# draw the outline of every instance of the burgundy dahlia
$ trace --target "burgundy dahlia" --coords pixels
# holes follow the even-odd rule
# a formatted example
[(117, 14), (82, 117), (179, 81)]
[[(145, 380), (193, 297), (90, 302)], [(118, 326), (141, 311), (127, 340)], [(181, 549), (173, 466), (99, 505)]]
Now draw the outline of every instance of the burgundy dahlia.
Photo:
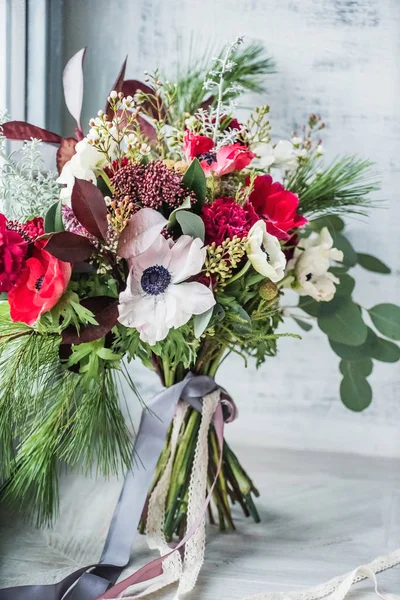
[(112, 184), (114, 188), (114, 195), (118, 198), (129, 196), (130, 200), (140, 207), (149, 207), (157, 210), (163, 206), (174, 208), (180, 206), (186, 197), (193, 194), (182, 184), (182, 177), (173, 170), (169, 168), (161, 161), (154, 161), (143, 165), (129, 165), (122, 168), (116, 173), (112, 179)]
[(241, 238), (246, 237), (250, 229), (259, 219), (252, 205), (247, 202), (244, 206), (238, 205), (232, 197), (224, 197), (216, 200), (211, 204), (205, 205), (201, 214), (205, 227), (205, 241), (207, 245), (215, 242), (218, 247), (226, 238), (232, 239), (235, 235)]
[(7, 229), (7, 218), (2, 214), (0, 214), (0, 293), (10, 291), (16, 282), (20, 274), (25, 261), (27, 247), (27, 243), (19, 232)]

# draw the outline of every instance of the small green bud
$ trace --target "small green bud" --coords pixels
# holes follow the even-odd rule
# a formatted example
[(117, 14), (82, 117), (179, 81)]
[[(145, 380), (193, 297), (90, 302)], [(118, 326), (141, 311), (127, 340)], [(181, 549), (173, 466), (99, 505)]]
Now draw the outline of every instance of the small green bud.
[(268, 301), (270, 301), (276, 298), (278, 294), (278, 289), (276, 285), (276, 284), (269, 280), (265, 280), (260, 286), (259, 289), (259, 293), (262, 298)]

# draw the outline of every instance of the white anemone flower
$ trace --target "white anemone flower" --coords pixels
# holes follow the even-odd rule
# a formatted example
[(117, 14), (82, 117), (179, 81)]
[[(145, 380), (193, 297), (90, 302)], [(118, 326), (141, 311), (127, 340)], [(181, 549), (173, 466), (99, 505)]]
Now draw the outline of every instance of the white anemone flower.
[(259, 273), (270, 279), (274, 283), (278, 282), (283, 278), (286, 264), (286, 258), (282, 250), (278, 239), (274, 236), (268, 233), (266, 229), (266, 225), (264, 220), (259, 220), (253, 225), (248, 234), (246, 247), (247, 257), (255, 270)]
[(302, 296), (310, 296), (317, 301), (328, 301), (332, 300), (335, 294), (336, 290), (335, 284), (340, 283), (340, 280), (328, 271), (331, 259), (338, 262), (343, 262), (343, 252), (333, 247), (333, 240), (327, 227), (323, 227), (318, 235), (305, 239), (301, 241), (302, 249), (296, 248), (293, 259), (288, 264), (288, 269), (294, 269), (297, 284), (294, 289)]
[(153, 245), (142, 254), (130, 260), (130, 272), (128, 277), (126, 290), (119, 295), (119, 322), (128, 327), (139, 330), (141, 340), (152, 345), (166, 337), (171, 328), (178, 328), (188, 322), (192, 316), (204, 313), (215, 305), (215, 299), (212, 292), (207, 286), (197, 282), (186, 281), (201, 272), (206, 256), (206, 249), (200, 239), (182, 235), (172, 247), (163, 236), (159, 235)]
[(292, 171), (296, 169), (298, 165), (298, 158), (294, 146), (290, 141), (281, 140), (274, 146), (270, 143), (260, 143), (253, 149), (257, 156), (257, 158), (253, 161), (261, 168), (268, 168), (272, 167), (282, 169), (286, 171)]
[(71, 200), (72, 190), (75, 182), (75, 178), (84, 179), (96, 184), (97, 178), (96, 173), (106, 165), (107, 161), (106, 157), (90, 144), (86, 138), (77, 143), (75, 148), (76, 152), (68, 162), (64, 166), (57, 180), (58, 183), (66, 185), (60, 192), (60, 198), (63, 204), (71, 206)]

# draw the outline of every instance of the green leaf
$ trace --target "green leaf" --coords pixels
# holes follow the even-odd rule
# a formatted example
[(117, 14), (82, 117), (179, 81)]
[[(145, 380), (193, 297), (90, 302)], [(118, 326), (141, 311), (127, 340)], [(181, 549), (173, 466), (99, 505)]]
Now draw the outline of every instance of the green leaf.
[(181, 228), (183, 234), (185, 234), (195, 238), (200, 238), (204, 243), (205, 233), (205, 227), (202, 219), (197, 215), (193, 213), (189, 212), (185, 210), (181, 210), (176, 213), (176, 218)]
[(50, 207), (45, 216), (44, 229), (45, 227), (45, 233), (55, 233), (64, 231), (64, 226), (62, 218), (62, 205), (61, 200), (55, 203)]
[(319, 303), (310, 297), (308, 296), (302, 296), (299, 298), (299, 302), (298, 306), (305, 312), (310, 315), (315, 317), (318, 316), (319, 309), (320, 307), (320, 303)]
[(101, 348), (97, 350), (97, 355), (102, 359), (106, 361), (114, 361), (119, 360), (123, 357), (121, 356), (123, 355), (115, 353), (111, 350), (107, 348)]
[(295, 317), (293, 317), (294, 321), (298, 324), (299, 327), (305, 331), (309, 331), (312, 329), (312, 325), (302, 320)]
[(169, 218), (168, 226), (169, 228), (173, 226), (176, 222), (176, 213), (179, 211), (192, 208), (191, 207), (191, 201), (190, 197), (187, 197), (180, 206), (173, 210), (170, 215)]
[(199, 315), (195, 315), (194, 320), (194, 334), (197, 339), (201, 337), (201, 336), (207, 328), (212, 317), (214, 309), (214, 306), (205, 312)]
[(396, 362), (400, 360), (400, 349), (395, 343), (383, 339), (376, 336), (376, 341), (373, 345), (371, 349), (371, 357), (379, 361), (384, 362), (392, 363)]
[(251, 319), (249, 315), (243, 307), (236, 302), (230, 309), (237, 315), (238, 319), (233, 322), (232, 326), (233, 330), (237, 331), (239, 333), (250, 333), (252, 330), (252, 323)]
[(387, 265), (377, 258), (369, 254), (357, 253), (358, 264), (367, 270), (374, 272), (383, 274), (387, 274), (391, 273), (391, 269)]
[(369, 358), (358, 360), (342, 360), (340, 363), (340, 369), (341, 373), (345, 376), (360, 377), (367, 377), (371, 374), (373, 367), (373, 361)]
[(343, 260), (343, 264), (349, 266), (353, 266), (357, 264), (357, 254), (348, 239), (343, 235), (335, 231), (332, 231), (333, 245), (336, 248), (342, 251), (344, 256)]
[(197, 198), (198, 203), (202, 206), (204, 204), (206, 197), (206, 177), (198, 159), (195, 158), (185, 173), (182, 182), (188, 189), (194, 192)]
[(368, 327), (367, 338), (365, 342), (358, 346), (352, 346), (343, 344), (330, 340), (329, 341), (332, 348), (335, 353), (342, 358), (348, 360), (361, 360), (369, 357), (384, 362), (397, 362), (400, 358), (400, 350), (398, 346), (393, 343), (378, 337), (372, 329)]
[(352, 374), (344, 376), (341, 383), (340, 388), (341, 399), (344, 405), (351, 410), (358, 412), (366, 409), (370, 404), (372, 400), (372, 390), (367, 380), (361, 376)]
[[(336, 292), (335, 297), (346, 297), (351, 296), (355, 286), (355, 281), (353, 277), (346, 273), (342, 273), (344, 274), (336, 275), (340, 278), (340, 283), (336, 285)], [(331, 269), (333, 273), (335, 269)]]
[(385, 336), (395, 340), (400, 340), (400, 307), (396, 305), (387, 303), (382, 303), (371, 308), (368, 312), (377, 330)]
[(326, 314), (321, 314), (321, 310), (326, 310), (330, 307), (321, 307), (318, 319), (318, 324), (321, 330), (333, 341), (352, 346), (358, 346), (364, 343), (367, 337), (368, 330), (363, 320), (359, 307), (349, 299), (343, 299), (345, 300), (335, 312), (330, 312)]
[(341, 231), (344, 229), (345, 225), (344, 221), (337, 215), (331, 214), (333, 215), (326, 215), (316, 219), (313, 219), (310, 223), (311, 228), (315, 231), (319, 232), (323, 227), (328, 227), (330, 231)]

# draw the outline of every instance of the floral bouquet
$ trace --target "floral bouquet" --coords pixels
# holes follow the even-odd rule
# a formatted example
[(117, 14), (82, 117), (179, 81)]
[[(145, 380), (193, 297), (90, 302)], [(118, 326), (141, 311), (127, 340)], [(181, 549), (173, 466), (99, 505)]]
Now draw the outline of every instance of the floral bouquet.
[[(2, 493), (35, 513), (39, 525), (52, 519), (58, 503), (57, 478), (61, 465), (108, 474), (132, 467), (131, 433), (121, 410), (120, 380), (125, 380), (140, 400), (129, 363), (134, 358), (156, 372), (167, 389), (191, 375), (215, 377), (223, 360), (232, 352), (255, 359), (257, 367), (277, 353), (277, 339), (287, 335), (279, 327), (286, 319), (307, 332), (314, 323), (325, 333), (334, 352), (340, 357), (342, 402), (351, 410), (364, 410), (371, 402), (372, 393), (368, 380), (374, 361), (396, 362), (400, 357), (400, 349), (392, 340), (400, 340), (400, 307), (387, 303), (365, 308), (351, 300), (355, 282), (348, 271), (357, 264), (375, 272), (390, 273), (389, 268), (374, 256), (356, 253), (344, 233), (343, 214), (363, 214), (377, 185), (368, 161), (346, 156), (325, 165), (320, 137), (324, 124), (319, 116), (311, 115), (307, 124), (286, 140), (272, 141), (268, 105), (254, 109), (244, 122), (237, 120), (234, 103), (244, 90), (262, 91), (261, 77), (273, 66), (257, 45), (242, 49), (239, 39), (219, 54), (209, 72), (199, 62), (172, 84), (158, 74), (146, 74), (145, 82), (125, 80), (125, 63), (108, 97), (106, 107), (92, 119), (86, 136), (80, 124), (84, 49), (71, 58), (63, 74), (66, 105), (77, 122), (76, 136), (66, 138), (26, 123), (3, 120), (1, 139), (28, 140), (17, 156), (4, 153), (0, 226), (0, 442)], [(186, 526), (190, 475), (194, 464), (202, 414), (190, 406), (182, 417), (176, 440), (170, 429), (149, 490), (149, 499), (169, 464), (170, 481), (165, 498), (163, 532), (167, 541), (184, 533)], [(238, 503), (245, 514), (259, 520), (254, 498), (259, 492), (228, 444), (224, 441), (221, 465), (217, 433), (211, 424), (208, 433), (208, 483), (216, 480), (208, 517), (223, 530), (235, 528), (230, 506)], [(57, 146), (58, 177), (43, 173), (38, 139)], [(144, 505), (140, 529), (145, 532), (148, 502)], [(298, 307), (288, 306), (287, 296), (298, 297)]]

